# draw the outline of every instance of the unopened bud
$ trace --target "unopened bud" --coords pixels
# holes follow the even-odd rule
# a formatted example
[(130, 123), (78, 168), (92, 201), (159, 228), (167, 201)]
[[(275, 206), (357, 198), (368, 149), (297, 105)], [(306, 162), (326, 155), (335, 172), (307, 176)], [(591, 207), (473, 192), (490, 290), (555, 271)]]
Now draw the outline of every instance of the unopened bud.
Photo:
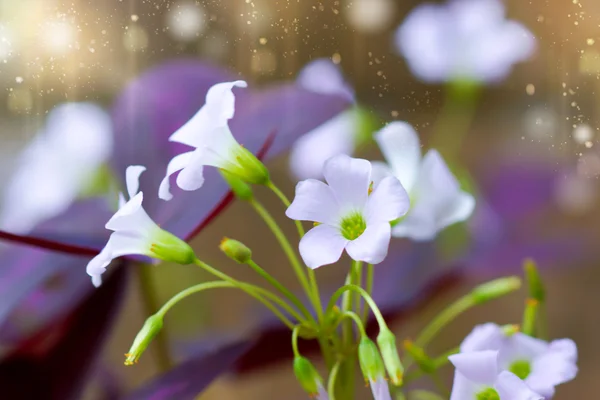
[(173, 262), (184, 265), (193, 264), (196, 258), (194, 251), (186, 242), (167, 231), (160, 229), (155, 233), (151, 235), (151, 241), (152, 239), (150, 250), (153, 256), (161, 260)]
[(321, 377), (314, 366), (307, 358), (300, 356), (296, 356), (293, 363), (294, 372), (297, 379), (303, 388), (311, 398), (319, 395), (323, 390), (323, 382)]
[(382, 357), (376, 344), (372, 340), (367, 337), (363, 337), (359, 343), (358, 354), (360, 367), (364, 377), (369, 382), (374, 382), (385, 376), (385, 369)]
[(137, 363), (139, 359), (150, 343), (162, 328), (163, 324), (162, 316), (158, 315), (151, 315), (145, 322), (142, 328), (137, 335), (128, 353), (125, 354), (126, 358), (124, 364), (128, 366)]
[(239, 177), (231, 173), (226, 170), (220, 169), (220, 173), (229, 186), (236, 197), (242, 200), (249, 200), (253, 198), (253, 193), (251, 187)]
[(268, 183), (270, 179), (268, 170), (264, 164), (253, 154), (248, 150), (241, 146), (239, 146), (235, 151), (235, 155), (236, 164), (227, 169), (227, 171), (237, 176), (246, 182), (254, 184), (261, 184), (263, 185)]
[(436, 369), (433, 360), (425, 353), (424, 349), (416, 345), (410, 340), (406, 340), (404, 343), (404, 348), (408, 353), (414, 359), (416, 363), (423, 372), (430, 373), (434, 372)]
[(542, 303), (544, 302), (546, 297), (544, 284), (540, 276), (538, 268), (534, 260), (530, 259), (526, 259), (524, 263), (524, 269), (528, 284), (530, 297)]
[(384, 363), (385, 367), (391, 380), (394, 385), (398, 386), (402, 385), (403, 379), (404, 368), (400, 360), (396, 344), (396, 336), (388, 329), (382, 329), (377, 337), (377, 341)]
[(242, 243), (236, 240), (225, 237), (222, 240), (219, 247), (228, 257), (241, 264), (244, 264), (252, 260), (252, 251), (246, 246)]
[(498, 298), (517, 290), (521, 287), (521, 281), (519, 277), (514, 276), (510, 277), (500, 278), (483, 284), (475, 288), (471, 293), (471, 295), (475, 304), (482, 304)]

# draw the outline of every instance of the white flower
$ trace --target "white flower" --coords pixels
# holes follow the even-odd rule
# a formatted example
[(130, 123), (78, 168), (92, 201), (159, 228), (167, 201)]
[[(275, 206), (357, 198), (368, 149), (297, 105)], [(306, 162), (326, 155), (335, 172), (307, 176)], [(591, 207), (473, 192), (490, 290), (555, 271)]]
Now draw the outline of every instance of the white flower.
[(432, 240), (438, 232), (450, 225), (465, 220), (472, 214), (475, 204), (474, 198), (469, 194), (461, 190), (459, 183), (450, 171), (439, 153), (431, 149), (422, 160), (419, 139), (413, 128), (405, 122), (394, 122), (389, 124), (376, 134), (375, 138), (389, 165), (379, 162), (373, 162), (373, 173), (376, 183), (385, 176), (394, 176), (398, 178), (411, 197), (411, 208), (407, 216), (393, 226), (391, 234), (395, 237), (408, 237), (414, 240)]
[(481, 351), (456, 354), (448, 357), (456, 369), (450, 400), (545, 400), (542, 396), (534, 392), (521, 379), (511, 372), (501, 370), (498, 366), (498, 351), (487, 350)]
[[(290, 167), (293, 174), (299, 179), (321, 179), (324, 162), (334, 156), (340, 154), (350, 155), (354, 152), (359, 133), (361, 115), (358, 109), (354, 108), (343, 112), (301, 137), (294, 144), (290, 153)], [(301, 71), (297, 81), (300, 86), (316, 93), (341, 95), (353, 101), (354, 97), (352, 90), (346, 83), (339, 67), (328, 59), (318, 59), (305, 66)]]
[(440, 82), (456, 80), (468, 80), (480, 82), (496, 82), (506, 77), (514, 64), (527, 60), (534, 52), (536, 44), (534, 36), (522, 25), (514, 21), (506, 20), (504, 6), (500, 0), (449, 0), (446, 5), (427, 3), (419, 6), (411, 12), (396, 33), (396, 44), (399, 50), (406, 59), (414, 75), (427, 82)]
[(143, 192), (138, 192), (139, 186), (139, 177), (146, 168), (142, 166), (129, 166), (126, 171), (126, 184), (130, 200), (126, 202), (122, 193), (119, 199), (120, 207), (116, 214), (108, 221), (105, 227), (113, 232), (103, 250), (88, 263), (86, 270), (91, 277), (94, 285), (98, 287), (101, 283), (101, 276), (113, 259), (126, 255), (143, 255), (154, 258), (186, 264), (193, 262), (195, 256), (191, 248), (184, 242), (170, 233), (163, 230), (150, 218), (142, 206)]
[(498, 368), (512, 372), (524, 381), (532, 390), (549, 400), (554, 394), (556, 386), (574, 379), (577, 373), (577, 347), (571, 339), (562, 339), (548, 342), (528, 336), (522, 333), (507, 334), (499, 325), (488, 323), (477, 327), (467, 336), (461, 345), (461, 352), (465, 353), (486, 350), (493, 350), (498, 352)]
[(404, 215), (409, 207), (409, 199), (404, 189), (398, 180), (393, 177), (384, 178), (369, 196), (369, 188), (372, 181), (371, 174), (371, 164), (365, 160), (351, 158), (345, 155), (338, 155), (328, 160), (324, 165), (323, 174), (327, 183), (310, 179), (298, 183), (294, 200), (286, 212), (287, 217), (296, 220), (314, 221), (320, 224), (312, 229), (301, 239), (299, 247), (300, 253), (306, 265), (312, 269), (338, 261), (345, 248), (352, 259), (375, 264), (380, 263), (386, 257), (390, 238), (390, 222)]
[(373, 381), (369, 381), (369, 382), (374, 400), (392, 400), (390, 393), (389, 387), (385, 377), (381, 376), (377, 380)]
[(262, 163), (251, 153), (240, 145), (233, 136), (228, 126), (228, 121), (234, 116), (235, 106), (235, 98), (232, 90), (235, 86), (244, 88), (248, 85), (243, 81), (235, 81), (213, 85), (207, 93), (205, 105), (185, 124), (172, 134), (169, 140), (187, 145), (195, 148), (195, 150), (175, 156), (168, 165), (166, 175), (159, 188), (159, 197), (164, 200), (169, 200), (173, 197), (170, 191), (170, 176), (181, 170), (176, 180), (178, 187), (189, 192), (198, 189), (204, 184), (203, 167), (207, 165), (223, 169), (251, 183), (265, 183), (268, 178), (268, 173)]
[(45, 127), (33, 140), (21, 155), (17, 169), (4, 190), (3, 208), (0, 214), (0, 228), (16, 233), (27, 233), (40, 223), (64, 212), (93, 179), (100, 168), (107, 160), (111, 154), (113, 141), (110, 117), (101, 108), (89, 103), (68, 103), (57, 106), (49, 113)]

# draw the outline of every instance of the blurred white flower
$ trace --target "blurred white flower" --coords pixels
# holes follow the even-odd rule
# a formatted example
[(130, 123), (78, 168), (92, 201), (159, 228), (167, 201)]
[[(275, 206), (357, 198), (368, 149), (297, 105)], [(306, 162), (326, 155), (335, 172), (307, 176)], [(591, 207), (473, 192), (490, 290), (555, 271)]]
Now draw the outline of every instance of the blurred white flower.
[[(569, 339), (556, 340), (549, 343), (543, 340), (534, 338), (519, 332), (515, 333), (506, 333), (502, 327), (492, 323), (488, 323), (476, 327), (465, 339), (460, 347), (461, 355), (473, 354), (473, 352), (492, 351), (497, 352), (497, 371), (509, 371), (520, 379), (532, 390), (546, 399), (550, 399), (554, 394), (556, 386), (574, 379), (577, 374), (577, 348), (575, 343)], [(457, 365), (451, 356), (451, 362)]]
[(474, 198), (468, 193), (461, 190), (459, 183), (451, 172), (439, 153), (435, 150), (431, 150), (421, 159), (420, 143), (417, 134), (409, 124), (404, 122), (392, 122), (377, 133), (375, 138), (387, 162), (373, 162), (373, 178), (376, 184), (386, 176), (394, 176), (398, 178), (411, 197), (411, 206), (407, 215), (393, 226), (392, 235), (396, 237), (408, 237), (414, 240), (432, 240), (438, 232), (451, 225), (465, 220), (472, 214), (475, 204)]
[(126, 171), (126, 183), (129, 201), (125, 200), (122, 193), (119, 198), (119, 209), (107, 223), (105, 228), (113, 231), (106, 245), (100, 253), (89, 262), (86, 268), (87, 273), (92, 277), (92, 282), (97, 288), (101, 283), (101, 275), (105, 272), (107, 267), (113, 259), (126, 255), (144, 255), (152, 258), (176, 262), (182, 264), (188, 264), (193, 262), (195, 257), (192, 249), (186, 243), (170, 233), (163, 230), (150, 218), (142, 206), (143, 198), (143, 192), (139, 192), (139, 177), (146, 168), (142, 166), (129, 166)]
[(168, 164), (166, 175), (159, 187), (159, 197), (164, 200), (169, 200), (173, 197), (170, 191), (170, 176), (181, 170), (176, 180), (178, 186), (183, 190), (190, 191), (199, 189), (204, 183), (203, 169), (205, 165), (223, 169), (251, 183), (265, 183), (268, 178), (268, 172), (262, 163), (251, 153), (240, 145), (233, 136), (227, 123), (234, 116), (235, 106), (235, 97), (232, 91), (234, 87), (247, 87), (246, 81), (235, 81), (216, 84), (207, 92), (205, 105), (187, 122), (169, 137), (170, 141), (178, 142), (195, 148), (195, 150), (175, 156)]
[(184, 41), (192, 41), (198, 38), (207, 28), (207, 20), (204, 9), (198, 4), (190, 1), (182, 1), (174, 4), (170, 7), (166, 17), (166, 24), (168, 28), (168, 32), (174, 39)]
[(65, 211), (89, 184), (100, 168), (107, 160), (111, 154), (113, 142), (111, 119), (99, 106), (88, 103), (67, 103), (58, 106), (49, 113), (45, 128), (37, 135), (20, 156), (16, 171), (4, 190), (3, 206), (0, 215), (0, 228), (15, 233), (26, 233), (32, 230), (36, 225)]
[(441, 82), (457, 80), (468, 80), (487, 83), (500, 81), (509, 74), (514, 64), (527, 60), (534, 53), (536, 41), (532, 33), (519, 23), (505, 19), (504, 4), (499, 0), (449, 0), (445, 5), (429, 3), (423, 4), (412, 11), (397, 31), (395, 38), (397, 48), (406, 59), (413, 74), (425, 82)]
[(369, 195), (371, 181), (371, 164), (366, 160), (351, 158), (345, 155), (338, 155), (328, 160), (324, 166), (323, 174), (327, 183), (311, 179), (298, 183), (294, 200), (286, 212), (287, 217), (295, 220), (312, 221), (319, 223), (301, 239), (299, 247), (300, 253), (306, 265), (312, 269), (338, 261), (345, 249), (354, 260), (375, 264), (382, 262), (387, 254), (390, 238), (390, 222), (404, 215), (409, 207), (408, 196), (399, 181), (393, 177), (384, 178), (375, 190)]
[[(353, 108), (338, 115), (298, 139), (292, 147), (290, 155), (290, 167), (292, 172), (298, 179), (321, 178), (325, 161), (338, 154), (352, 155), (355, 150), (361, 124), (361, 115), (357, 109)], [(297, 81), (300, 86), (308, 90), (318, 93), (340, 95), (353, 101), (354, 95), (350, 86), (346, 83), (338, 66), (328, 59), (318, 59), (305, 66), (300, 73)]]

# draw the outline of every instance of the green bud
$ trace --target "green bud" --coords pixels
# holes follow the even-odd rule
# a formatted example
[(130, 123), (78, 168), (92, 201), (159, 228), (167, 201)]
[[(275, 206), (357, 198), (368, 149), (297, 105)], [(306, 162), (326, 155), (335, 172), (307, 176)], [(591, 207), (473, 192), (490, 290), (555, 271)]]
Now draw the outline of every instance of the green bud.
[(504, 335), (508, 337), (512, 336), (517, 333), (520, 332), (520, 328), (519, 325), (513, 324), (508, 324), (510, 325), (506, 325), (502, 326), (502, 331)]
[(510, 277), (500, 278), (480, 285), (471, 291), (471, 295), (475, 304), (482, 304), (498, 298), (517, 290), (521, 287), (521, 279), (515, 276)]
[(160, 229), (156, 234), (152, 235), (152, 242), (150, 250), (153, 256), (161, 260), (173, 262), (184, 265), (193, 264), (196, 257), (192, 248), (184, 241), (169, 232)]
[(246, 246), (242, 243), (236, 240), (224, 237), (220, 243), (219, 247), (228, 257), (241, 264), (244, 264), (252, 260), (252, 251)]
[(402, 385), (403, 380), (404, 368), (400, 360), (396, 344), (396, 336), (388, 329), (382, 329), (377, 338), (377, 342), (386, 368), (391, 381), (394, 385), (398, 386)]
[(303, 388), (311, 397), (315, 397), (323, 386), (322, 379), (314, 366), (307, 358), (300, 356), (296, 356), (293, 363), (294, 372), (297, 379)]
[(527, 280), (529, 288), (529, 294), (531, 298), (543, 303), (546, 297), (545, 288), (542, 280), (540, 276), (538, 268), (534, 260), (530, 259), (526, 259), (523, 266)]
[(138, 362), (141, 356), (155, 336), (159, 333), (162, 328), (163, 324), (162, 316), (158, 315), (151, 315), (145, 322), (142, 328), (137, 335), (128, 353), (125, 354), (126, 358), (124, 364), (128, 366), (132, 365)]
[(385, 376), (385, 370), (384, 363), (377, 346), (372, 340), (367, 337), (363, 337), (359, 344), (358, 350), (359, 364), (365, 380), (372, 382), (376, 381), (381, 377)]
[(240, 199), (245, 201), (249, 200), (253, 198), (253, 193), (251, 187), (239, 177), (223, 169), (220, 169), (220, 173), (229, 186), (236, 197)]
[(404, 340), (404, 348), (411, 356), (422, 371), (428, 373), (433, 373), (436, 369), (434, 361), (425, 353), (424, 349), (416, 345), (410, 340)]
[(270, 179), (268, 170), (264, 164), (253, 154), (242, 146), (239, 146), (236, 150), (234, 155), (237, 165), (233, 165), (226, 170), (231, 173), (236, 175), (244, 181), (250, 183), (264, 185), (268, 183)]

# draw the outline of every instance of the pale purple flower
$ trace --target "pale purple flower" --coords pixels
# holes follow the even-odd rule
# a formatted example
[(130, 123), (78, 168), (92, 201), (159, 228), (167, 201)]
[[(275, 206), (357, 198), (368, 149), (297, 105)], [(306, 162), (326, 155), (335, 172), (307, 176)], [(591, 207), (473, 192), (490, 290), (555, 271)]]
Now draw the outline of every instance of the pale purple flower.
[[(290, 167), (293, 174), (299, 179), (322, 178), (322, 169), (326, 160), (336, 155), (341, 154), (351, 155), (355, 150), (360, 122), (360, 113), (354, 108), (341, 113), (298, 139), (293, 146), (290, 153)], [(299, 74), (297, 81), (300, 86), (315, 93), (341, 95), (354, 101), (353, 91), (345, 81), (339, 67), (328, 59), (318, 59), (305, 66)]]
[(37, 224), (63, 213), (72, 203), (93, 181), (100, 168), (108, 159), (112, 150), (113, 136), (110, 118), (105, 111), (92, 103), (65, 103), (54, 108), (48, 115), (45, 127), (32, 141), (20, 156), (16, 171), (5, 188), (0, 217), (0, 228), (15, 233), (29, 233)]
[(373, 174), (375, 183), (387, 176), (394, 176), (398, 178), (411, 197), (411, 207), (407, 215), (393, 226), (391, 234), (395, 237), (406, 237), (420, 241), (433, 239), (438, 232), (451, 225), (465, 220), (472, 214), (475, 204), (474, 198), (468, 193), (461, 190), (459, 183), (437, 151), (431, 149), (422, 159), (418, 135), (410, 125), (404, 122), (392, 122), (375, 134), (375, 138), (387, 162), (373, 162)]
[(488, 323), (477, 327), (467, 336), (461, 345), (461, 352), (466, 353), (487, 350), (493, 350), (498, 352), (498, 369), (507, 370), (516, 374), (534, 391), (549, 399), (554, 395), (556, 386), (574, 379), (577, 373), (577, 347), (571, 339), (559, 339), (549, 343), (543, 340), (534, 338), (518, 332), (513, 334), (507, 333), (499, 325)]
[(456, 369), (450, 400), (479, 400), (483, 399), (496, 400), (544, 400), (544, 398), (530, 389), (527, 384), (512, 372), (500, 370), (498, 363), (498, 351), (486, 350), (482, 351), (461, 353), (450, 356), (449, 359)]
[(527, 60), (534, 52), (536, 45), (535, 39), (531, 32), (518, 22), (505, 19), (505, 9), (501, 0), (450, 0), (445, 4), (424, 3), (413, 10), (396, 32), (395, 40), (397, 48), (406, 59), (413, 74), (426, 82), (441, 82), (457, 80), (467, 80), (479, 82), (496, 82), (505, 78), (510, 72), (514, 64)]
[(369, 382), (374, 400), (392, 400), (388, 384), (384, 376), (380, 376), (377, 380), (370, 380)]
[(227, 123), (234, 116), (235, 108), (235, 97), (232, 91), (234, 87), (246, 88), (247, 84), (243, 80), (216, 84), (207, 92), (205, 105), (186, 123), (170, 136), (169, 141), (178, 142), (196, 149), (176, 156), (168, 163), (166, 175), (159, 186), (159, 197), (164, 200), (169, 200), (173, 197), (170, 191), (169, 177), (179, 171), (176, 181), (178, 186), (183, 190), (190, 191), (199, 189), (204, 184), (203, 166), (210, 166), (217, 167), (244, 178), (254, 183), (253, 169), (248, 170), (248, 165), (259, 168), (261, 173), (266, 173), (254, 156), (240, 145), (233, 136)]
[(105, 271), (107, 267), (113, 259), (126, 255), (143, 255), (157, 259), (167, 260), (182, 263), (189, 263), (193, 261), (193, 252), (187, 244), (170, 233), (163, 230), (151, 219), (142, 206), (143, 198), (143, 192), (138, 192), (140, 175), (146, 168), (142, 166), (129, 166), (126, 171), (126, 183), (129, 200), (125, 200), (122, 193), (119, 198), (119, 209), (104, 227), (113, 231), (106, 245), (99, 254), (90, 261), (85, 269), (92, 278), (92, 282), (97, 288), (102, 283), (101, 276)]
[(337, 261), (345, 249), (352, 259), (374, 264), (382, 262), (387, 254), (391, 233), (390, 222), (404, 215), (409, 207), (409, 200), (405, 190), (395, 177), (385, 177), (370, 195), (369, 190), (372, 180), (372, 164), (366, 160), (352, 158), (345, 155), (338, 155), (328, 160), (324, 165), (323, 174), (327, 183), (311, 179), (298, 183), (294, 200), (286, 212), (287, 217), (295, 220), (312, 221), (319, 223), (300, 240), (299, 251), (307, 266), (313, 269)]

